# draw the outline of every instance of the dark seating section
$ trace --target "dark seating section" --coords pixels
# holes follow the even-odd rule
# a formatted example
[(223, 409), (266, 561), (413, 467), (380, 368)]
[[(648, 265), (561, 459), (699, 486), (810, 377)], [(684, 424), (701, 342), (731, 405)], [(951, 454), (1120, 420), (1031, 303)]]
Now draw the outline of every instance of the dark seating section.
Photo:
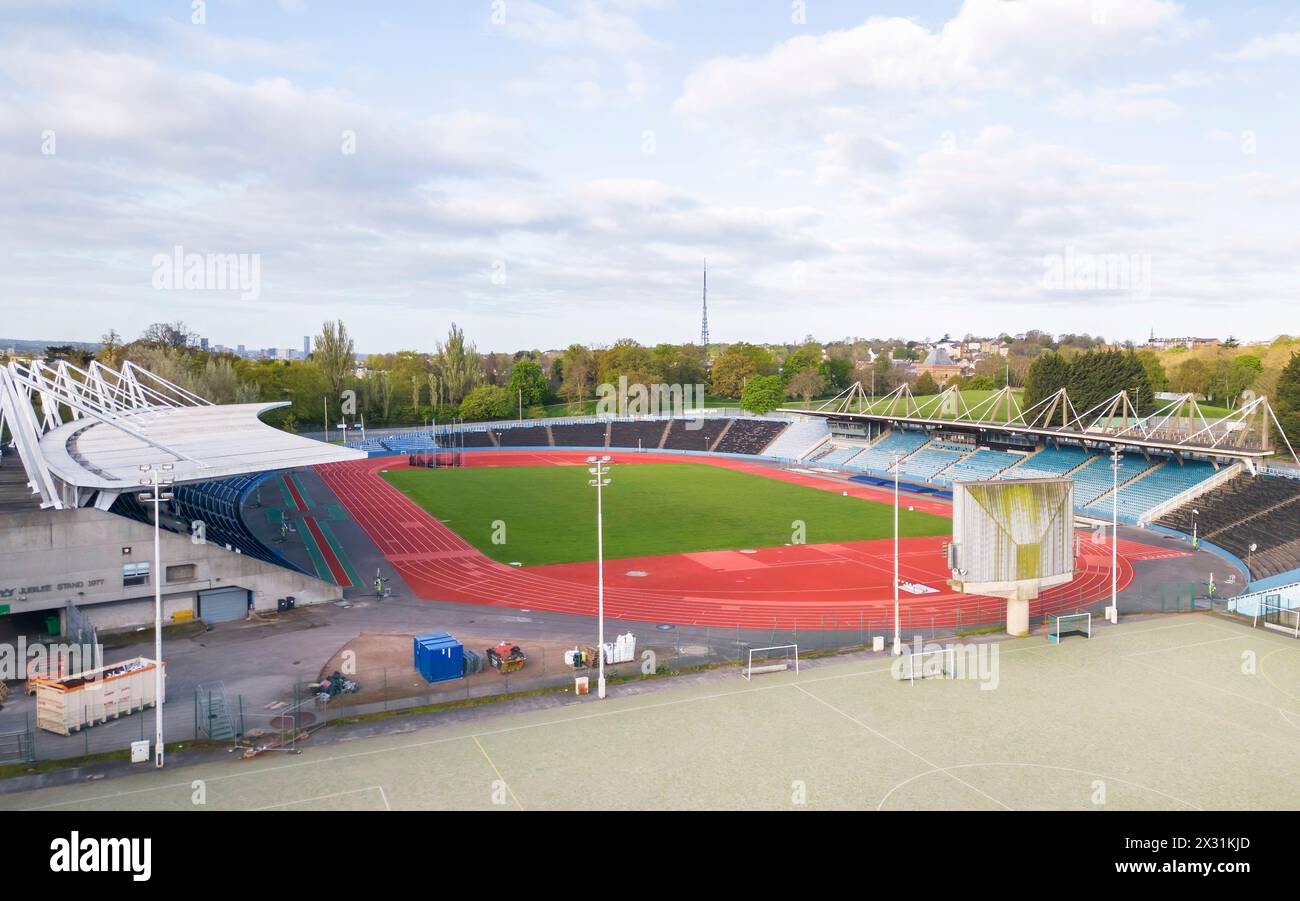
[(491, 447), (495, 446), (487, 431), (465, 431), (439, 435), (439, 441), (444, 446), (452, 447), (475, 448)]
[[(535, 447), (546, 446), (596, 448), (601, 447), (653, 450), (659, 447), (666, 423), (663, 419), (629, 421), (614, 420), (608, 424), (609, 439), (606, 443), (607, 423), (595, 422), (552, 425), (548, 434), (545, 426), (497, 427), (491, 428), (501, 447)], [(759, 454), (788, 426), (787, 422), (742, 418), (708, 418), (703, 420), (678, 419), (673, 421), (664, 447), (677, 450), (710, 451), (745, 454)], [(487, 431), (466, 431), (462, 433), (452, 431), (438, 435), (440, 444), (449, 448), (477, 448), (494, 446)]]
[[(1252, 577), (1258, 579), (1300, 568), (1300, 481), (1276, 477), (1242, 474), (1160, 518), (1159, 524), (1191, 535), (1195, 519), (1197, 535), (1233, 553), (1244, 561), (1248, 559)], [(1256, 545), (1255, 552), (1249, 551), (1252, 544)]]
[(788, 423), (776, 421), (742, 418), (734, 420), (733, 425), (712, 449), (718, 452), (748, 454), (760, 454), (786, 427)]
[(580, 423), (578, 424), (558, 425), (552, 426), (555, 446), (580, 447), (605, 447), (606, 425), (603, 423)]
[[(192, 522), (202, 521), (207, 542), (228, 548), (262, 561), (303, 572), (278, 553), (257, 540), (242, 519), (240, 511), (244, 498), (275, 473), (260, 473), (208, 482), (180, 485), (174, 488), (172, 501), (164, 506), (161, 527), (183, 534), (192, 534)], [(123, 493), (115, 501), (110, 511), (152, 526), (151, 513), (148, 502), (142, 502), (136, 493)]]
[(730, 420), (720, 419), (687, 420), (673, 420), (664, 448), (684, 450), (711, 451), (715, 442)]
[(616, 421), (612, 422), (609, 444), (610, 448), (631, 448), (654, 449), (658, 447), (665, 423), (660, 420), (650, 420), (646, 421)]
[(550, 440), (546, 427), (540, 427), (520, 427), (501, 429), (495, 429), (499, 445), (503, 447), (524, 447), (549, 446)]

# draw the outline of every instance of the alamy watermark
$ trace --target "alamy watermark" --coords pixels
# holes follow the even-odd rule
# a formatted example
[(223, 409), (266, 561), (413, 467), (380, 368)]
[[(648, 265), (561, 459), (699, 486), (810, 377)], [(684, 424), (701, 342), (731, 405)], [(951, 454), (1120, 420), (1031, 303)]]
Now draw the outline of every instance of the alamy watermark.
[(103, 659), (103, 646), (98, 644), (27, 643), (25, 636), (19, 636), (16, 644), (0, 643), (0, 680), (11, 681), (24, 680), (33, 675), (44, 677), (75, 674), (101, 667)]
[(1152, 267), (1150, 254), (1098, 254), (1079, 252), (1073, 246), (1067, 247), (1064, 254), (1049, 254), (1044, 257), (1043, 287), (1048, 290), (1075, 291), (1103, 291), (1129, 294), (1136, 299), (1149, 299), (1152, 291)]
[(257, 300), (260, 296), (260, 254), (252, 253), (203, 254), (186, 253), (182, 245), (174, 245), (171, 254), (156, 254), (152, 260), (152, 286), (158, 290), (239, 290), (241, 300)]
[(912, 645), (903, 644), (900, 655), (895, 657), (891, 665), (891, 675), (898, 680), (906, 680), (914, 677), (937, 677), (978, 681), (980, 690), (995, 690), (1000, 683), (999, 644), (995, 642), (983, 643), (969, 643), (951, 642), (946, 644), (926, 643), (921, 635), (916, 635)]
[[(683, 416), (687, 411), (702, 408), (705, 401), (705, 386), (701, 384), (653, 384), (629, 383), (627, 376), (619, 376), (618, 384), (604, 383), (598, 386), (596, 412), (597, 416), (623, 416), (627, 417), (664, 415)], [(703, 418), (696, 418), (687, 422), (685, 427), (689, 430), (697, 430), (703, 428)]]

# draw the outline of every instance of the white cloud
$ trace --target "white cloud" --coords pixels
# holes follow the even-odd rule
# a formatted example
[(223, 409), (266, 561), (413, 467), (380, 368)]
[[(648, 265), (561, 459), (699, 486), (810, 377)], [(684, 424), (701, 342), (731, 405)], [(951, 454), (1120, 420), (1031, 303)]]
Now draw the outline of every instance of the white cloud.
[(1049, 105), (1052, 112), (1063, 117), (1105, 123), (1136, 121), (1162, 121), (1176, 118), (1182, 114), (1182, 107), (1166, 95), (1166, 88), (1159, 84), (1131, 84), (1126, 86), (1099, 89), (1089, 92), (1075, 90), (1063, 93)]
[(575, 0), (573, 14), (567, 14), (532, 0), (508, 0), (504, 6), (505, 18), (501, 26), (510, 38), (553, 49), (593, 51), (613, 55), (638, 53), (663, 46), (644, 32), (633, 13), (646, 4), (628, 3), (603, 4), (594, 0)]
[(966, 0), (956, 16), (936, 31), (903, 18), (872, 18), (852, 29), (789, 39), (764, 55), (715, 59), (699, 67), (689, 78), (675, 109), (687, 116), (725, 115), (755, 108), (823, 102), (845, 93), (863, 100), (932, 95), (956, 98), (996, 87), (1023, 89), (1038, 87), (1081, 64), (1104, 57), (1132, 55), (1142, 43), (1166, 39), (1188, 29), (1177, 5), (1159, 0), (1135, 0), (1106, 7), (1101, 23), (1093, 20), (1093, 5), (1069, 0), (1044, 0), (1034, 3), (1008, 3), (1001, 0)]
[(1229, 60), (1257, 62), (1293, 59), (1300, 58), (1300, 31), (1259, 36), (1253, 38), (1236, 51), (1219, 56), (1223, 59)]

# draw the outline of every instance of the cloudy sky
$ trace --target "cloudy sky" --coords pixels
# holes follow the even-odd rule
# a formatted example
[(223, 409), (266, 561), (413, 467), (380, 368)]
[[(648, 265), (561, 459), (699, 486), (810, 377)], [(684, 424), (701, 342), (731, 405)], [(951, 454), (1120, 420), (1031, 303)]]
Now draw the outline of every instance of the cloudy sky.
[[(932, 336), (1040, 328), (1139, 339), (1156, 332), (1263, 338), (1300, 331), (1297, 292), (1300, 258), (1300, 6), (1290, 2), (1176, 3), (1159, 0), (889, 0), (443, 0), (408, 3), (235, 0), (112, 3), (0, 0), (0, 337), (94, 340), (111, 327), (131, 338), (152, 321), (182, 319), (216, 343), (295, 347), (326, 318), (343, 317), (363, 350), (428, 349), (454, 319), (485, 349), (698, 339), (701, 260), (708, 257), (712, 339), (769, 341), (877, 335)], [(214, 287), (159, 289), (159, 255), (257, 254), (258, 296)], [(1110, 268), (1099, 286), (1088, 268), (1099, 261)]]

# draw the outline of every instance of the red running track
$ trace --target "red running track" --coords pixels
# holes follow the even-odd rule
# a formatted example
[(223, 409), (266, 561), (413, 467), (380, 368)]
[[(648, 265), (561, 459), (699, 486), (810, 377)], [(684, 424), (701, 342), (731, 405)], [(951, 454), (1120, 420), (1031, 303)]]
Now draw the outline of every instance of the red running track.
[[(788, 629), (811, 627), (857, 629), (864, 623), (892, 621), (892, 539), (761, 548), (750, 551), (718, 551), (606, 560), (606, 615), (619, 619), (728, 627)], [(595, 615), (597, 567), (591, 562), (518, 568), (490, 560), (379, 476), (378, 470), (406, 468), (404, 457), (384, 457), (317, 467), (319, 474), (409, 586), (422, 599), (588, 615)], [(1004, 601), (958, 593), (947, 586), (948, 571), (941, 536), (900, 540), (901, 580), (935, 590), (920, 594), (902, 593), (904, 628), (929, 626), (948, 627), (998, 619)], [(1083, 540), (1074, 582), (1048, 591), (1031, 605), (1031, 617), (1091, 605), (1110, 596), (1110, 547)], [(642, 453), (620, 454), (618, 464), (685, 461), (723, 467), (892, 504), (892, 492), (861, 485), (837, 482), (759, 464), (725, 458)], [(583, 465), (586, 452), (540, 450), (523, 452), (468, 452), (464, 458), (468, 466)], [(1118, 585), (1121, 590), (1133, 580), (1132, 561), (1185, 554), (1121, 540), (1119, 550)], [(906, 503), (917, 510), (951, 517), (951, 505), (933, 499), (907, 498)]]

